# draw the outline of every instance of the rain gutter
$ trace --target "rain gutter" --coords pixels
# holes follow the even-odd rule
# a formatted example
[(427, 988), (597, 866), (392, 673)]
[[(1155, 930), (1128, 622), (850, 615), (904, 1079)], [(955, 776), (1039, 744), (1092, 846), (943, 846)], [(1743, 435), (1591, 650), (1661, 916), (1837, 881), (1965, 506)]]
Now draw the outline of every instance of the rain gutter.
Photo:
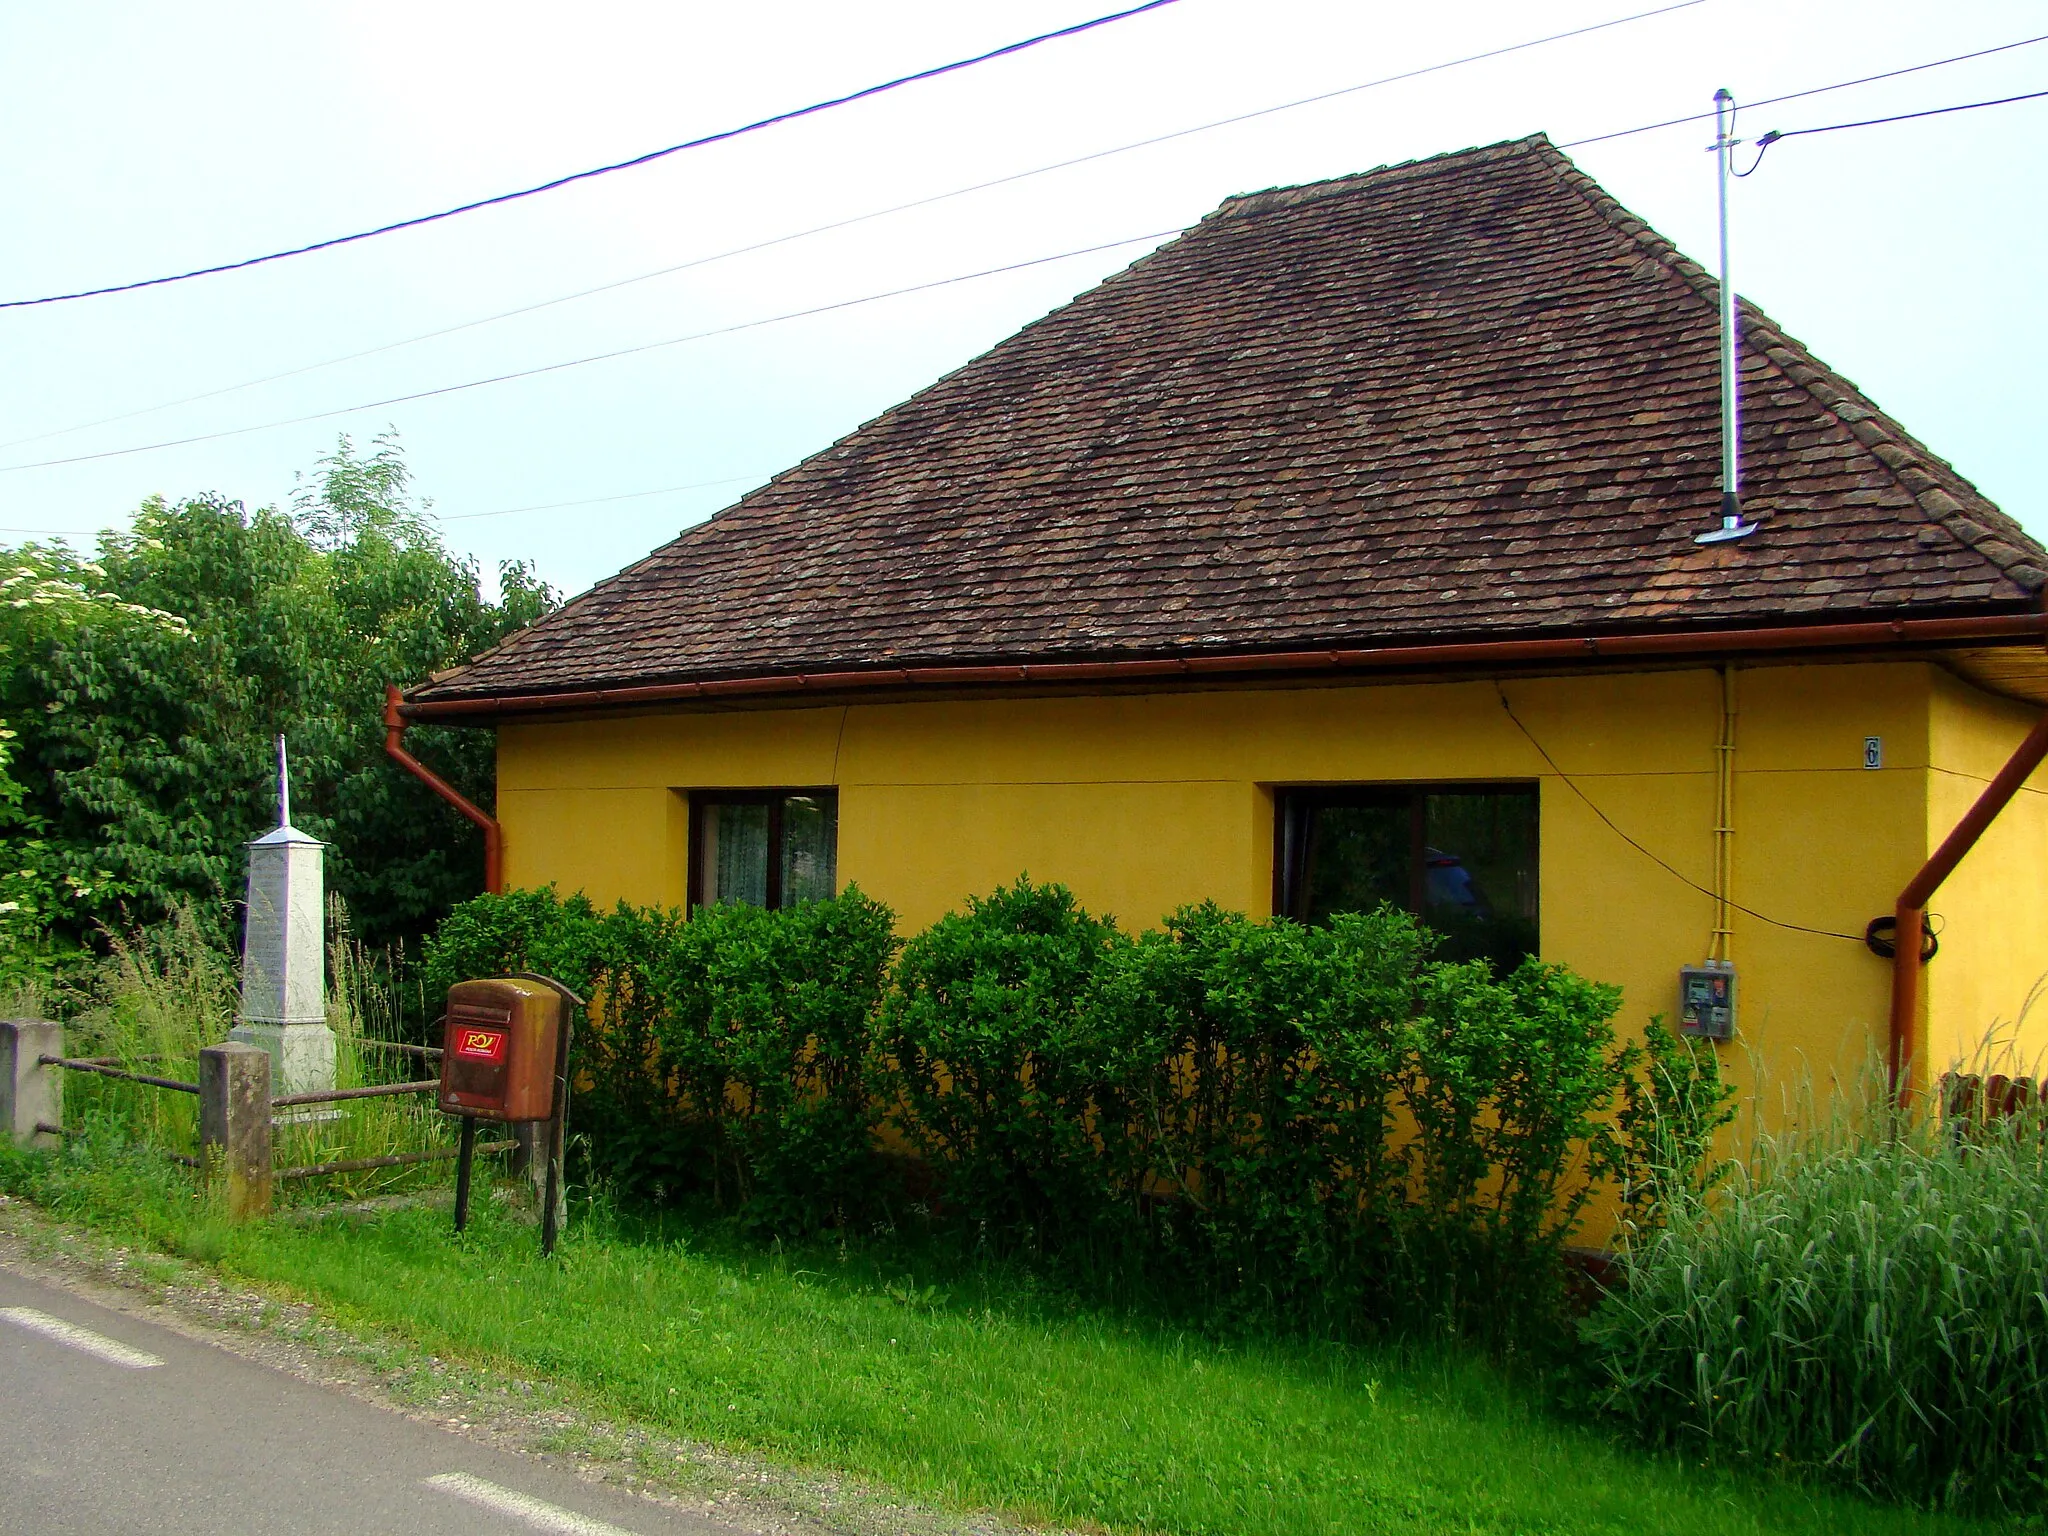
[(566, 710), (626, 708), (692, 700), (802, 693), (830, 694), (867, 688), (994, 686), (1289, 673), (1369, 671), (1496, 664), (1567, 663), (1634, 657), (1696, 656), (2018, 640), (2048, 635), (2048, 614), (2036, 612), (1955, 618), (1907, 619), (1737, 630), (1535, 638), (1518, 640), (1185, 656), (1126, 660), (875, 668), (801, 672), (519, 694), (401, 700), (393, 707), (406, 720), (519, 715)]

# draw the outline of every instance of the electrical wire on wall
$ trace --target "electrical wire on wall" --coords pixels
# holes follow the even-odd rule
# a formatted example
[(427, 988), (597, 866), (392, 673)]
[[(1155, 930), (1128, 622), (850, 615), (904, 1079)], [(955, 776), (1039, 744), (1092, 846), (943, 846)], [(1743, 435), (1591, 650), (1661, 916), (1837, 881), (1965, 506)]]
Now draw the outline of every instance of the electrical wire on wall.
[[(1677, 880), (1715, 902), (1718, 911), (1723, 905), (1779, 929), (1846, 940), (1861, 946), (1866, 942), (1863, 934), (1852, 934), (1780, 920), (1735, 901), (1724, 892), (1706, 886), (1686, 875), (1619, 826), (1561, 766), (1516, 713), (1502, 685), (1497, 680), (1494, 685), (1502, 706), (1508, 717), (1557, 778), (1578, 797), (1597, 818), (1626, 843)], [(1725, 918), (1717, 916), (1716, 922), (1724, 922)]]

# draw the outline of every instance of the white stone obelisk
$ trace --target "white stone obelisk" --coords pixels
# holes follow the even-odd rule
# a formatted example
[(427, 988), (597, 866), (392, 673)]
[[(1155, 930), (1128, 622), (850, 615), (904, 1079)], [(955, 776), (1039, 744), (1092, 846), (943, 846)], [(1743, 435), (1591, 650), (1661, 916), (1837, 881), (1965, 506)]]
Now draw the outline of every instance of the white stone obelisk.
[(324, 844), (290, 824), (288, 765), (284, 737), (278, 737), (279, 826), (247, 845), (249, 863), (240, 1021), (229, 1039), (259, 1046), (271, 1053), (274, 1094), (320, 1091), (334, 1087), (336, 1040), (325, 1018)]

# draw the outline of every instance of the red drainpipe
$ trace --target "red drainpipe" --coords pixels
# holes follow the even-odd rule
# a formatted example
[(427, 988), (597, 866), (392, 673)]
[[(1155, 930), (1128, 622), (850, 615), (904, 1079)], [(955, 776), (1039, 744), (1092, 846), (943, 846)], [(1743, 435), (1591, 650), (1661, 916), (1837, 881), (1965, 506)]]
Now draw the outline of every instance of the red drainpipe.
[(482, 830), (484, 841), (486, 890), (492, 893), (502, 892), (502, 829), (496, 819), (482, 810), (405, 749), (403, 737), (409, 723), (401, 711), (401, 692), (395, 685), (387, 685), (384, 718), (387, 754), (399, 765), (418, 778), (459, 813)]
[(2048, 754), (2048, 713), (2044, 715), (1946, 839), (1901, 892), (1895, 905), (1893, 937), (1894, 948), (1889, 1047), (1889, 1069), (1895, 1097), (1903, 1103), (1914, 1094), (1914, 1075), (1921, 1044), (1917, 1035), (1922, 965), (1921, 941), (1926, 904)]

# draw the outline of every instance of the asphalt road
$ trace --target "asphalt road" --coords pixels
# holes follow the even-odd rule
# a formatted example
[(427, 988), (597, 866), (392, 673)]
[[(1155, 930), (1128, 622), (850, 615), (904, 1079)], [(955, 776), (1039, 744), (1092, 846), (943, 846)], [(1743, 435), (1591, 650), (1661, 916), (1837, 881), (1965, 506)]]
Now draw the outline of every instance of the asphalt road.
[(572, 1536), (727, 1536), (731, 1530), (323, 1388), (43, 1284), (0, 1270), (0, 1527), (12, 1536), (175, 1532), (182, 1536), (392, 1532), (432, 1536), (543, 1531)]

